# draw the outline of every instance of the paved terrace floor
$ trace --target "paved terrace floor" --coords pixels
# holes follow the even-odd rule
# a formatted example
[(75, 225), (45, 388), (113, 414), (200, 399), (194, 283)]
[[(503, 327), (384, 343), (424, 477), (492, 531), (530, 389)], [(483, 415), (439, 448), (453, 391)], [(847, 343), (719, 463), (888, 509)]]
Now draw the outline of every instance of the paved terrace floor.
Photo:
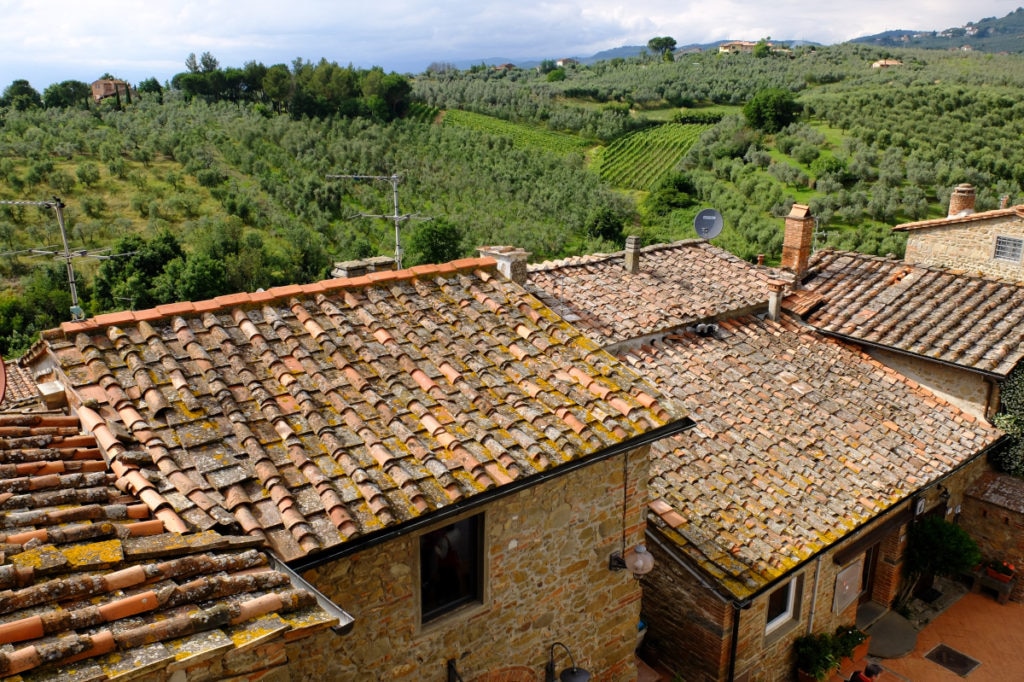
[[(1013, 682), (1024, 679), (1024, 604), (1012, 602), (1000, 605), (990, 592), (970, 593), (962, 585), (946, 584), (940, 586), (943, 591), (957, 591), (961, 596), (956, 596), (939, 612), (930, 612), (926, 609), (912, 611), (911, 619), (920, 623), (916, 644), (909, 654), (896, 658), (876, 658), (871, 656), (857, 664), (862, 668), (869, 660), (881, 664), (885, 671), (878, 682), (961, 682)], [(941, 644), (980, 663), (964, 676), (926, 658), (927, 654)], [(839, 675), (833, 676), (831, 682), (846, 680), (855, 668), (844, 667)]]

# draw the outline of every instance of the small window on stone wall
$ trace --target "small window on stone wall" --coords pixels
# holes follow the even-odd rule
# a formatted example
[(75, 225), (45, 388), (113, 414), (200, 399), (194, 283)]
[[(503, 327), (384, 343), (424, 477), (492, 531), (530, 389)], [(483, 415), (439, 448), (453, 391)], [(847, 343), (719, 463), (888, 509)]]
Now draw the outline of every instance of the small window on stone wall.
[(997, 260), (1012, 261), (1010, 262), (1020, 263), (1024, 252), (1024, 238), (997, 236), (993, 258)]
[(769, 594), (765, 634), (769, 635), (779, 630), (788, 624), (796, 622), (799, 617), (799, 591), (800, 581), (798, 577), (789, 580)]
[(482, 515), (476, 515), (426, 533), (419, 538), (420, 562), (420, 585), (422, 622), (427, 623), (464, 605), (481, 602), (483, 597), (483, 567)]

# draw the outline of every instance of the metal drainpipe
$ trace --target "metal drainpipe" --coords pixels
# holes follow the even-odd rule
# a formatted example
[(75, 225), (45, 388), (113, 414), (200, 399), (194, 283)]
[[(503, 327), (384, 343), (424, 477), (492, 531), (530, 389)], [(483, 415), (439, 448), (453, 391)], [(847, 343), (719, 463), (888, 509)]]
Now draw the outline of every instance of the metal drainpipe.
[(751, 603), (749, 599), (742, 602), (733, 601), (734, 613), (734, 619), (732, 631), (732, 639), (730, 647), (729, 667), (728, 678), (729, 682), (734, 682), (737, 657), (740, 625), (740, 616), (741, 612), (749, 607)]
[(807, 634), (812, 634), (813, 630), (813, 625), (816, 609), (816, 605), (820, 576), (820, 565), (822, 560), (822, 556), (820, 553), (816, 559), (815, 568), (815, 574), (812, 595), (808, 619)]

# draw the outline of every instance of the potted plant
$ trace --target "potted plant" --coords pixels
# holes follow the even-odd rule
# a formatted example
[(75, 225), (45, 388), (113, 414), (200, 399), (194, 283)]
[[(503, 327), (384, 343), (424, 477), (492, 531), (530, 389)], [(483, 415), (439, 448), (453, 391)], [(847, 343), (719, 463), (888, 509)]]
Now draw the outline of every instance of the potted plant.
[(933, 580), (936, 575), (954, 576), (969, 570), (980, 562), (981, 554), (977, 544), (963, 528), (938, 516), (926, 516), (913, 523), (909, 530), (905, 566), (907, 573), (905, 587), (908, 591), (897, 601), (903, 604), (911, 592), (928, 600), (934, 599)]
[(863, 659), (867, 654), (870, 642), (870, 635), (853, 625), (838, 626), (833, 637), (837, 657), (841, 659), (848, 658), (851, 662)]
[(1015, 569), (1013, 565), (1005, 561), (999, 560), (992, 560), (986, 563), (985, 569), (988, 576), (993, 578), (1002, 582), (1008, 582), (1015, 576)]
[(828, 633), (800, 635), (794, 642), (794, 650), (796, 658), (797, 676), (803, 682), (823, 682), (838, 667), (838, 661), (834, 637)]

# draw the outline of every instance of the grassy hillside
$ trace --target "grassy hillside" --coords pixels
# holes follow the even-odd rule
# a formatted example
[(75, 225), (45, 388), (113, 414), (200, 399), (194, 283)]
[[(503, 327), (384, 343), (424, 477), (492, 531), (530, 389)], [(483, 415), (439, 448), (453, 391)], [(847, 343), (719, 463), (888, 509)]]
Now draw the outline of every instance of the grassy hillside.
[[(303, 116), (274, 113), (267, 105), (187, 99), (175, 90), (123, 108), (0, 109), (0, 200), (64, 199), (72, 250), (107, 248), (134, 255), (113, 261), (75, 260), (87, 314), (323, 278), (333, 261), (394, 253), (394, 223), (367, 215), (393, 215), (390, 183), (332, 177), (342, 175), (397, 176), (405, 265), (471, 254), (479, 244), (517, 244), (541, 259), (620, 247), (626, 234), (640, 234), (648, 242), (693, 237), (692, 218), (702, 207), (718, 208), (727, 221), (718, 243), (744, 258), (779, 258), (782, 218), (794, 201), (809, 203), (820, 224), (819, 242), (875, 253), (902, 252), (902, 243), (888, 228), (901, 221), (940, 215), (953, 185), (974, 182), (980, 208), (994, 207), (1004, 193), (1021, 202), (1024, 177), (1024, 106), (1017, 96), (1024, 84), (1024, 57), (911, 50), (896, 51), (850, 45), (804, 49), (759, 60), (749, 55), (690, 54), (675, 61), (620, 59), (567, 69), (564, 80), (552, 81), (534, 70), (489, 70), (423, 75), (412, 82), (412, 104), (404, 118), (387, 123), (372, 116)], [(27, 206), (0, 206), (0, 278), (0, 353), (26, 347), (37, 331), (67, 318), (67, 281), (61, 263), (19, 252), (59, 243), (53, 213)], [(797, 120), (773, 135), (750, 127), (742, 114), (743, 103), (769, 86), (792, 92), (800, 112)], [(873, 70), (874, 60), (896, 54), (903, 66)]]

